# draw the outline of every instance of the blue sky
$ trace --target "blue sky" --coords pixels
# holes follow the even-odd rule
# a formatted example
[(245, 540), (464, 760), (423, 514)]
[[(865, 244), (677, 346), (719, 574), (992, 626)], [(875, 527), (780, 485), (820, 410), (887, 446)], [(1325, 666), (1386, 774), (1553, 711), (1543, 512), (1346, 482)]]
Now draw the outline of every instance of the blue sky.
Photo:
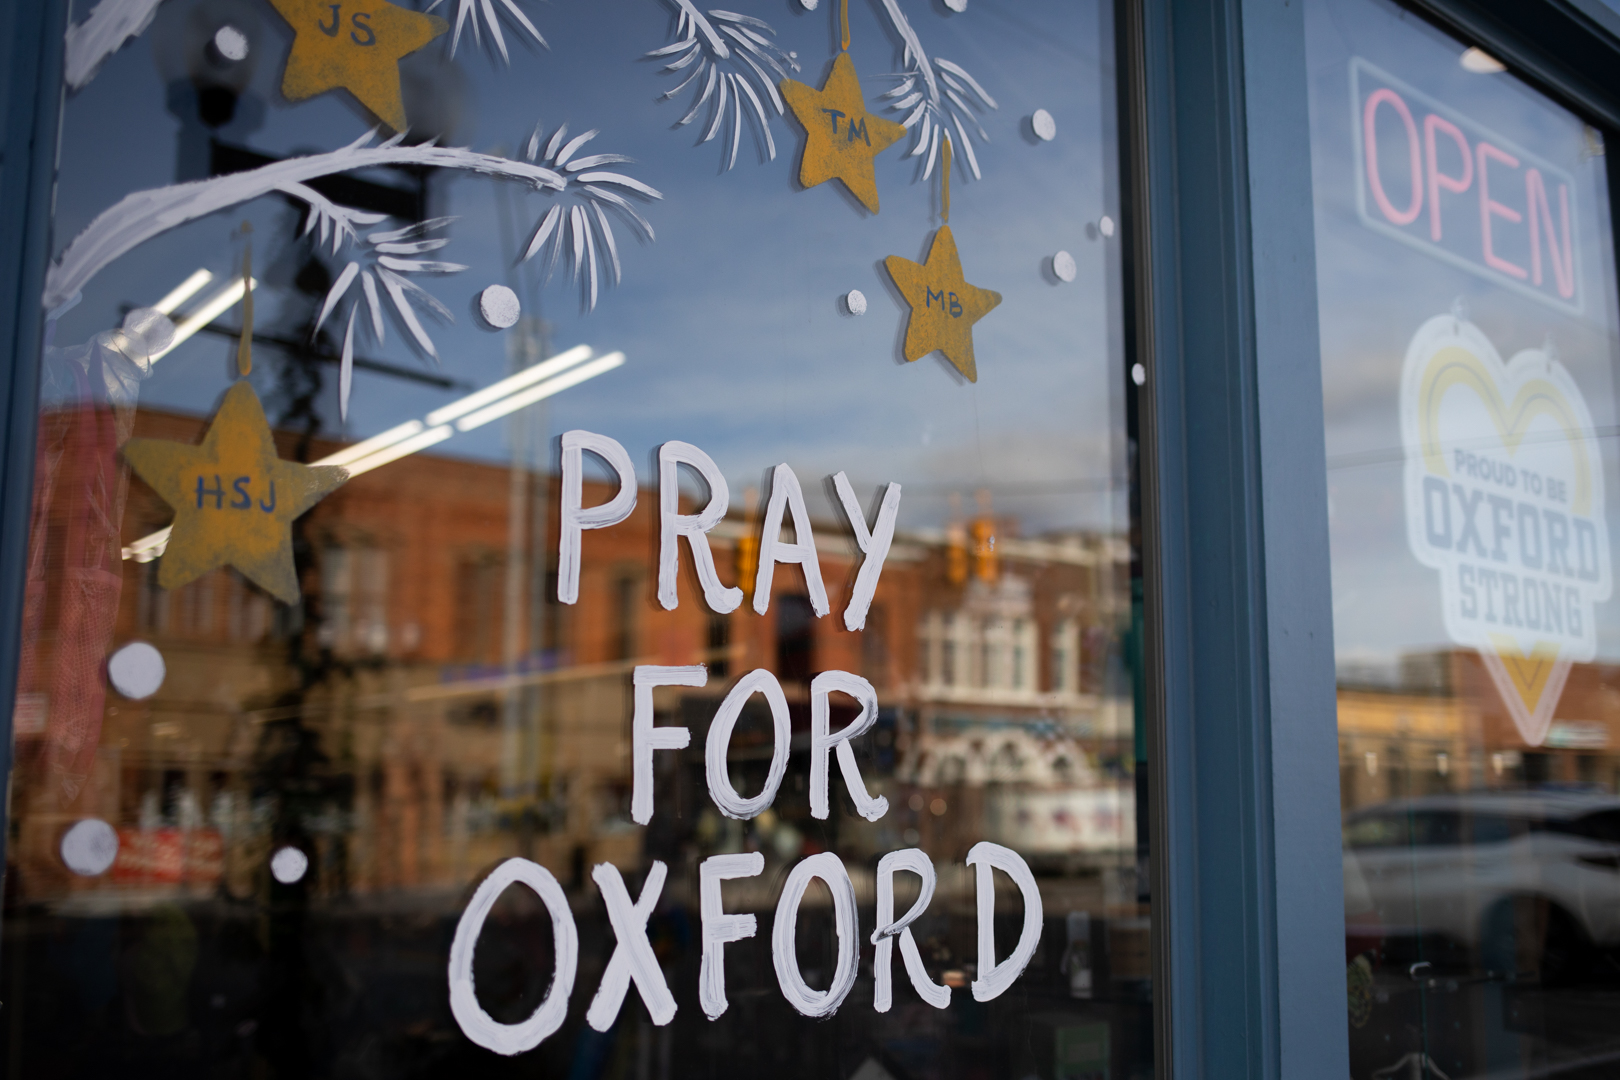
[[(525, 47), (507, 23), (511, 67), (465, 38), (453, 62), (442, 39), (406, 62), (407, 83), (432, 88), (406, 104), (451, 143), (489, 152), (519, 146), (536, 125), (602, 130), (589, 149), (633, 156), (621, 169), (665, 195), (640, 207), (658, 233), (651, 244), (615, 220), (625, 278), (587, 314), (565, 269), (534, 289), (509, 267), (553, 197), (511, 189), (512, 227), (503, 229), (494, 180), (460, 175), (438, 187), (435, 212), (458, 215), (441, 256), (471, 268), (423, 283), (457, 315), (455, 326), (430, 326), (448, 375), (483, 386), (508, 372), (508, 336), (478, 327), (469, 307), (485, 285), (510, 281), (548, 323), (556, 350), (581, 342), (628, 355), (624, 367), (551, 399), (545, 414), (550, 433), (580, 426), (619, 438), (639, 463), (659, 441), (684, 438), (714, 455), (737, 494), (780, 460), (794, 465), (812, 499), (821, 499), (821, 476), (843, 468), (864, 492), (889, 479), (908, 484), (902, 528), (940, 525), (953, 490), (971, 507), (976, 487), (997, 488), (996, 510), (1020, 516), (1027, 530), (1124, 527), (1118, 244), (1090, 228), (1105, 214), (1118, 220), (1111, 34), (1093, 2), (1043, 5), (977, 0), (961, 15), (936, 2), (903, 5), (927, 51), (967, 68), (1000, 105), (979, 115), (991, 141), (974, 143), (984, 179), (969, 181), (958, 153), (950, 215), (968, 280), (1005, 298), (975, 329), (980, 382), (969, 386), (936, 357), (906, 365), (898, 357), (906, 310), (880, 268), (891, 253), (920, 260), (937, 225), (938, 175), (924, 184), (908, 139), (877, 158), (882, 213), (870, 216), (832, 183), (804, 191), (795, 183), (802, 134), (793, 119), (771, 116), (778, 157), (767, 163), (747, 128), (735, 170), (722, 171), (722, 139), (696, 147), (702, 122), (674, 129), (692, 94), (659, 100), (680, 81), (641, 55), (673, 40), (675, 6), (665, 0), (558, 0), (524, 5), (551, 48)], [(124, 193), (175, 182), (182, 124), (165, 108), (167, 84), (183, 79), (188, 48), (223, 17), (244, 29), (252, 45), (247, 93), (226, 138), (276, 156), (334, 149), (360, 136), (371, 123), (341, 92), (290, 106), (277, 91), (291, 32), (264, 0), (167, 0), (151, 30), (120, 52), (67, 104), (56, 234), (57, 249)], [(240, 256), (233, 234), (244, 219), (254, 224), (256, 266), (265, 267), (259, 325), (283, 333), (302, 316), (284, 283), (306, 248), (295, 237), (299, 214), (283, 199), (269, 198), (169, 231), (118, 260), (95, 278), (57, 330), (57, 344), (74, 344), (116, 323), (120, 303), (151, 303), (199, 265), (225, 275)], [(161, 361), (141, 400), (148, 406), (207, 413), (227, 385), (229, 343), (201, 335)], [(836, 51), (833, 2), (807, 13), (797, 0), (768, 0), (736, 9), (771, 23), (782, 46), (798, 54), (800, 80), (819, 85)], [(360, 438), (426, 412), (460, 395), (358, 372), (347, 432)], [(852, 55), (873, 108), (900, 65), (899, 43), (875, 2), (852, 2)], [(445, 443), (448, 453), (504, 460), (503, 424)], [(402, 364), (420, 364), (396, 322), (382, 347), (365, 340), (357, 352)], [(1079, 270), (1073, 283), (1058, 283), (1045, 268), (1057, 249), (1072, 252)], [(1057, 139), (1035, 140), (1027, 119), (1039, 107), (1055, 116)], [(852, 288), (870, 300), (865, 317), (845, 315), (839, 301)], [(256, 375), (270, 403), (275, 359), (265, 356)], [(333, 431), (338, 425), (333, 375), (322, 408)]]

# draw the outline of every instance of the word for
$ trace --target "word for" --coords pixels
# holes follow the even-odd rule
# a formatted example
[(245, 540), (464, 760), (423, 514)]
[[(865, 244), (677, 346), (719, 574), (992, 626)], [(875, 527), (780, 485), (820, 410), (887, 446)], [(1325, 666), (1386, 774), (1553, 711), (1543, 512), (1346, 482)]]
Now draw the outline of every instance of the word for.
[[(362, 46), (370, 46), (376, 44), (376, 37), (369, 24), (371, 16), (369, 12), (356, 12), (351, 17), (351, 23), (354, 28), (349, 34), (350, 39), (355, 43)], [(317, 21), (318, 28), (329, 37), (336, 37), (339, 32), (341, 19), (340, 14), (341, 4), (328, 5), (331, 12), (331, 21), (330, 25), (323, 21)]]
[[(663, 609), (674, 610), (678, 605), (679, 540), (687, 539), (707, 606), (716, 613), (728, 614), (742, 604), (743, 590), (720, 583), (706, 535), (724, 518), (729, 506), (729, 487), (712, 458), (690, 442), (670, 441), (658, 447), (660, 526), (658, 598)], [(562, 435), (557, 600), (569, 605), (577, 603), (583, 531), (610, 527), (626, 520), (635, 509), (638, 489), (634, 464), (622, 445), (611, 437), (575, 429)], [(826, 616), (830, 610), (800, 483), (791, 468), (784, 463), (775, 466), (759, 546), (752, 607), (761, 616), (768, 611), (775, 568), (779, 563), (800, 565), (816, 617)], [(831, 479), (864, 558), (843, 617), (848, 631), (862, 629), (892, 542), (901, 494), (901, 484), (888, 484), (871, 528), (845, 473), (839, 472)], [(583, 507), (583, 454), (588, 451), (604, 461), (618, 478), (618, 491), (607, 503)], [(695, 471), (709, 487), (709, 502), (698, 514), (679, 514), (678, 470), (682, 464)], [(795, 543), (787, 543), (782, 536), (785, 517), (794, 530)]]
[(1360, 209), (1364, 222), (1468, 270), (1567, 309), (1578, 309), (1575, 243), (1581, 231), (1574, 219), (1573, 178), (1561, 170), (1358, 58), (1352, 62), (1352, 87), (1357, 99)]
[[(846, 123), (847, 141), (854, 142), (858, 137), (864, 141), (867, 146), (871, 145), (864, 117)], [(823, 107), (820, 111), (829, 115), (831, 121), (833, 134), (838, 134), (838, 120), (847, 117), (845, 113), (838, 110)]]
[[(532, 1049), (562, 1026), (577, 973), (579, 953), (578, 931), (567, 897), (551, 873), (532, 861), (513, 857), (500, 864), (478, 887), (460, 918), (451, 947), (448, 974), (452, 1012), (467, 1038), (494, 1052), (511, 1056)], [(783, 997), (802, 1015), (819, 1018), (833, 1015), (856, 984), (860, 944), (856, 895), (846, 867), (835, 853), (820, 853), (801, 860), (788, 875), (776, 906), (771, 935), (772, 962)], [(516, 882), (530, 888), (547, 907), (552, 926), (555, 973), (544, 998), (528, 1018), (512, 1025), (495, 1021), (476, 999), (472, 960), (483, 925), (501, 891)], [(1012, 850), (987, 841), (974, 844), (964, 862), (975, 869), (978, 967), (971, 989), (975, 1001), (990, 1001), (1009, 989), (1030, 962), (1041, 937), (1043, 910), (1039, 890), (1027, 863)], [(585, 1017), (597, 1032), (607, 1032), (617, 1017), (633, 982), (655, 1025), (668, 1025), (678, 1009), (647, 935), (647, 925), (668, 876), (666, 864), (654, 860), (639, 897), (633, 901), (618, 869), (608, 862), (595, 866), (591, 875), (601, 891), (616, 943)], [(877, 866), (873, 972), (875, 1012), (888, 1012), (893, 1002), (892, 952), (897, 939), (907, 975), (919, 996), (935, 1009), (948, 1007), (952, 989), (930, 980), (909, 926), (925, 913), (936, 889), (936, 869), (925, 852), (911, 847), (884, 855)], [(700, 957), (699, 1004), (711, 1022), (727, 1012), (724, 959), (726, 945), (756, 937), (758, 917), (723, 910), (721, 882), (762, 875), (765, 856), (755, 852), (711, 856), (699, 864)], [(827, 990), (812, 989), (799, 968), (795, 945), (798, 914), (807, 888), (818, 877), (831, 891), (838, 958)], [(994, 870), (1002, 870), (1018, 887), (1025, 907), (1018, 943), (1006, 959), (996, 962)], [(894, 875), (904, 870), (921, 878), (920, 894), (903, 917), (894, 918)]]
[[(196, 477), (196, 509), (210, 508), (205, 505), (205, 499), (213, 499), (212, 509), (223, 509), (248, 510), (253, 508), (255, 501), (249, 490), (253, 478), (249, 476), (238, 476), (231, 481), (231, 502), (225, 503), (227, 493), (218, 474), (212, 474), (212, 485), (206, 485), (203, 474)], [(258, 509), (269, 514), (274, 511), (276, 504), (275, 484), (273, 480), (269, 482), (269, 501), (258, 500)]]
[[(753, 819), (772, 805), (786, 771), (792, 740), (789, 709), (778, 679), (766, 669), (757, 669), (741, 677), (723, 699), (709, 728), (705, 751), (706, 782), (712, 802), (723, 815), (738, 820)], [(869, 821), (878, 821), (888, 812), (887, 798), (869, 795), (849, 742), (868, 731), (879, 716), (876, 689), (860, 676), (837, 670), (818, 674), (811, 683), (810, 802), (813, 817), (825, 820), (829, 815), (829, 756), (836, 751), (845, 784), (858, 813)], [(678, 666), (637, 665), (633, 675), (632, 766), (632, 819), (639, 825), (649, 824), (653, 809), (653, 751), (682, 749), (690, 745), (690, 728), (673, 726), (654, 727), (653, 688), (660, 686), (704, 687), (708, 676), (704, 665)], [(772, 717), (773, 735), (772, 758), (762, 792), (745, 799), (732, 786), (726, 762), (731, 737), (744, 705), (755, 692), (764, 695)], [(855, 699), (861, 709), (856, 718), (836, 733), (830, 730), (830, 694), (836, 690)]]
[(1568, 502), (1567, 485), (1563, 480), (1553, 477), (1544, 477), (1539, 473), (1467, 451), (1456, 450), (1453, 469), (1458, 475), (1488, 482), (1511, 490), (1522, 484), (1523, 491), (1532, 495), (1544, 495), (1552, 501)]

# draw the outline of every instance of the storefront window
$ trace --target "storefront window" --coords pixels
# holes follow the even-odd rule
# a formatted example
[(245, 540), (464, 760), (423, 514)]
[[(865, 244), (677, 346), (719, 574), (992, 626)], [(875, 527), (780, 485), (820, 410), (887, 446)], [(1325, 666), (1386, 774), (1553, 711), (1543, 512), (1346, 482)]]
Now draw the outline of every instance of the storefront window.
[[(1113, 17), (1109, 3), (780, 0), (730, 13), (676, 1), (382, 0), (105, 0), (75, 5), (61, 138), (15, 743), (0, 980), (8, 1076), (406, 1077), (539, 1075), (646, 1080), (726, 1073), (812, 1078), (1147, 1077), (1153, 1070), (1139, 532), (1133, 525), (1132, 358), (1125, 353)], [(1543, 285), (1549, 316), (1608, 327), (1607, 251), (1582, 232), (1574, 301)], [(1559, 146), (1542, 173), (1554, 217), (1594, 169)], [(1580, 723), (1553, 731), (1605, 731), (1595, 668)], [(1588, 232), (1601, 212), (1588, 185), (1568, 203)]]
[(1620, 975), (1620, 607), (1613, 601), (1610, 538), (1616, 518), (1607, 486), (1617, 474), (1617, 383), (1620, 337), (1605, 137), (1580, 117), (1525, 84), (1486, 51), (1466, 46), (1385, 0), (1315, 0), (1307, 7), (1344, 845), (1351, 1076), (1463, 1077), (1609, 1076), (1620, 1057), (1614, 1001)]

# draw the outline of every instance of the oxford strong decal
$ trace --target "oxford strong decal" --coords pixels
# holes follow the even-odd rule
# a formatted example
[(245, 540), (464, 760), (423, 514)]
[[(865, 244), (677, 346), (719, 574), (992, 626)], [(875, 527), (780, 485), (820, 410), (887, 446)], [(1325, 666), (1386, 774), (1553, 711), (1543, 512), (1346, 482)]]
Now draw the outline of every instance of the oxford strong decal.
[(1466, 319), (1447, 314), (1426, 321), (1411, 341), (1405, 359), (1400, 405), (1405, 456), (1404, 488), (1409, 546), (1418, 560), (1439, 573), (1446, 632), (1455, 642), (1477, 648), (1523, 739), (1533, 747), (1543, 742), (1572, 664), (1595, 657), (1594, 606), (1609, 597), (1612, 585), (1602, 468), (1586, 403), (1568, 371), (1543, 349), (1526, 349), (1504, 364), (1489, 339)]

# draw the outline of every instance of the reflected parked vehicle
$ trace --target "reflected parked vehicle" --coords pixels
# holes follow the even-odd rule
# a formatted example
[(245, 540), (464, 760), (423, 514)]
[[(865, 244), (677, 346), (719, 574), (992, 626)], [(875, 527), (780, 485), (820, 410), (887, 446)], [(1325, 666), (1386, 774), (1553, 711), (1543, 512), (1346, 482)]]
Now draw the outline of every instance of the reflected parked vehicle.
[(1348, 816), (1344, 825), (1347, 941), (1351, 955), (1373, 946), (1389, 960), (1426, 964), (1434, 969), (1469, 970), (1486, 977), (1536, 974), (1546, 983), (1600, 974), (1613, 966), (1599, 961), (1603, 951), (1620, 945), (1620, 797), (1582, 792), (1536, 791), (1429, 796), (1367, 807)]

